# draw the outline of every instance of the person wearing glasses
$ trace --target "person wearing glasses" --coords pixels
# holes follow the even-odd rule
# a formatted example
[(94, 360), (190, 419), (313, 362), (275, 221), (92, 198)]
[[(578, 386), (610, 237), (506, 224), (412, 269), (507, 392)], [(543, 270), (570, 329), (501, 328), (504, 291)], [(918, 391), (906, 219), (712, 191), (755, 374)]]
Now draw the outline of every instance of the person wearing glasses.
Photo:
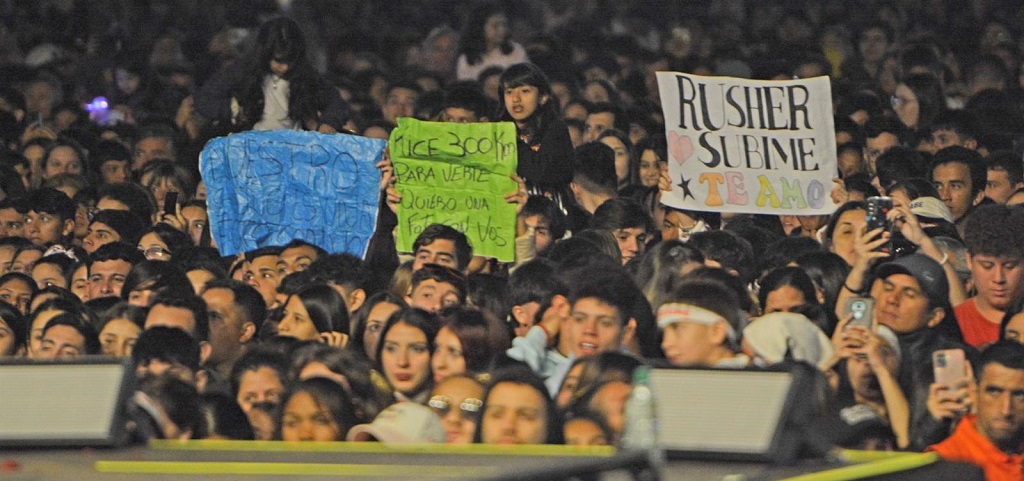
[(449, 377), (435, 386), (427, 403), (442, 420), (442, 425), (445, 431), (445, 442), (451, 444), (469, 444), (473, 442), (473, 436), (477, 428), (484, 390), (483, 385), (475, 379), (464, 374), (457, 374)]

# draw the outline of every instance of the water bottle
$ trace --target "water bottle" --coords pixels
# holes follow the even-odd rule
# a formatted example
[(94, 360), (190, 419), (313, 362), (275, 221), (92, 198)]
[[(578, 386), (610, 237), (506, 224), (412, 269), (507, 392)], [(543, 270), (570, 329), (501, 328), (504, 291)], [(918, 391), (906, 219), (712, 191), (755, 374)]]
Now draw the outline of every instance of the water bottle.
[(625, 425), (621, 443), (623, 448), (633, 450), (654, 450), (657, 446), (657, 430), (655, 402), (649, 383), (650, 367), (642, 366), (634, 370), (633, 388), (627, 400), (625, 408)]

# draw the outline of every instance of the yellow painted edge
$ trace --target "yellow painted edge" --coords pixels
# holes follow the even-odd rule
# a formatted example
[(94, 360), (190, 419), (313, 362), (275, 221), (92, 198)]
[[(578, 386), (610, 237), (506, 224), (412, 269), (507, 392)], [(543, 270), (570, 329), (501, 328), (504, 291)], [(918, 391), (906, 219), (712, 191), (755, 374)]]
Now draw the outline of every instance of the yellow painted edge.
[(282, 463), (254, 462), (196, 462), (174, 461), (96, 461), (95, 470), (102, 473), (137, 474), (248, 475), (313, 475), (388, 476), (452, 477), (458, 475), (471, 475), (485, 471), (490, 472), (496, 469), (492, 467), (466, 466), (389, 465), (373, 464)]
[(479, 444), (458, 445), (448, 444), (414, 444), (392, 445), (370, 442), (298, 442), (264, 441), (202, 440), (176, 441), (168, 440), (152, 440), (149, 446), (155, 450), (172, 451), (253, 451), (276, 452), (338, 452), (371, 453), (448, 454), (481, 455), (559, 456), (607, 457), (615, 454), (615, 448), (610, 446), (523, 445), (508, 446)]
[(903, 471), (920, 467), (936, 462), (941, 458), (935, 453), (913, 453), (865, 463), (787, 478), (779, 481), (844, 481), (858, 479)]

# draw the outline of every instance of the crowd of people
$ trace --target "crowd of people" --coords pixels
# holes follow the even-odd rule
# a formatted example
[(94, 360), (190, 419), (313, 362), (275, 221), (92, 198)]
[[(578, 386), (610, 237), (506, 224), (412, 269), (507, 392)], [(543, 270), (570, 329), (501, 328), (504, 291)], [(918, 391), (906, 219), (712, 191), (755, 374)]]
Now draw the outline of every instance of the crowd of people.
[[(100, 354), (130, 358), (138, 376), (133, 429), (138, 438), (616, 445), (629, 427), (624, 410), (637, 369), (661, 365), (751, 370), (795, 362), (811, 364), (821, 378), (813, 395), (833, 446), (867, 449), (932, 450), (947, 458), (981, 464), (991, 479), (1021, 479), (1024, 466), (1024, 258), (1024, 130), (1024, 10), (1018, 2), (710, 1), (658, 6), (592, 0), (502, 2), (352, 2), (345, 14), (322, 2), (227, 2), (213, 6), (176, 2), (14, 2), (4, 10), (0, 98), (0, 356), (53, 361)], [(246, 130), (306, 130), (387, 139), (399, 117), (450, 122), (511, 121), (517, 130), (519, 190), (505, 197), (517, 207), (514, 263), (479, 257), (465, 235), (450, 226), (432, 224), (417, 237), (412, 252), (396, 252), (394, 236), (402, 201), (389, 161), (380, 163), (381, 213), (365, 256), (328, 252), (304, 239), (225, 257), (216, 248), (217, 225), (209, 225), (198, 155), (208, 139)], [(832, 216), (727, 214), (671, 208), (658, 201), (670, 186), (662, 110), (654, 72), (667, 71), (773, 80), (828, 76), (832, 82), (837, 167)], [(878, 215), (879, 196), (892, 202)]]

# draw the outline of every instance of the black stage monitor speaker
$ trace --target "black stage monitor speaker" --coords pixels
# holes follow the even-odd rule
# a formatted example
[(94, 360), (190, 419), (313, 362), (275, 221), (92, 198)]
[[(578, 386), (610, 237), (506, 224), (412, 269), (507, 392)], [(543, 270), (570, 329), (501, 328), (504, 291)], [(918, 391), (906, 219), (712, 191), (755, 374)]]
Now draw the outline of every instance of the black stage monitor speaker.
[(789, 463), (801, 457), (814, 457), (828, 448), (827, 441), (818, 438), (810, 427), (820, 413), (817, 409), (816, 394), (820, 374), (811, 366), (800, 363), (788, 363), (770, 370), (741, 370), (658, 368), (650, 372), (650, 383), (656, 404), (658, 444), (671, 458), (709, 459)]
[(113, 358), (95, 358), (64, 362), (33, 362), (25, 360), (0, 360), (0, 448), (22, 447), (75, 446), (113, 446), (123, 442), (125, 421), (125, 401), (132, 391), (133, 373), (129, 364)]

